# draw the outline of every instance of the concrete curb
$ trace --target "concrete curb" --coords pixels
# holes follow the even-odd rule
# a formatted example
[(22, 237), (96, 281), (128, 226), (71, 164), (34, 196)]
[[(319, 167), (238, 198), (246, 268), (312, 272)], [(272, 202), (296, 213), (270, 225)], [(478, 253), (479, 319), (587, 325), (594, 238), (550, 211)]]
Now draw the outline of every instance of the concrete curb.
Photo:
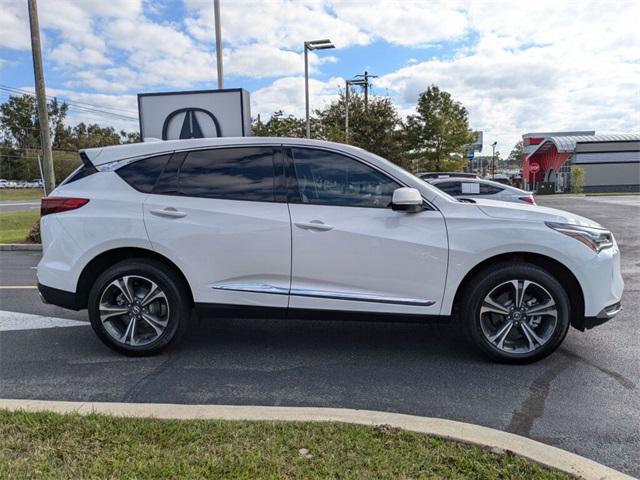
[(291, 407), (163, 404), (55, 401), (0, 399), (0, 408), (12, 410), (41, 411), (87, 414), (93, 412), (120, 416), (149, 417), (168, 419), (210, 419), (233, 420), (300, 421), (340, 422), (367, 425), (386, 425), (411, 431), (430, 434), (449, 439), (482, 446), (507, 450), (540, 464), (588, 480), (632, 480), (632, 477), (580, 456), (521, 436), (463, 422), (393, 413), (337, 408)]
[(42, 244), (0, 244), (0, 251), (42, 251)]

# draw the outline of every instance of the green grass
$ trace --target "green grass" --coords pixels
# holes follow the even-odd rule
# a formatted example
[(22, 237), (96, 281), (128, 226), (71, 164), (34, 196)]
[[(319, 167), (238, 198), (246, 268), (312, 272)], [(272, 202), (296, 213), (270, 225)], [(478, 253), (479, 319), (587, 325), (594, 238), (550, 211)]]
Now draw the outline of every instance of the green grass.
[(40, 212), (36, 210), (34, 211), (30, 210), (28, 211), (6, 212), (0, 212), (0, 243), (24, 243), (31, 227), (39, 218)]
[[(113, 417), (95, 414), (84, 416), (75, 414), (63, 415), (45, 412), (33, 413), (0, 410), (0, 479), (46, 478), (51, 479), (102, 478), (155, 479), (159, 478), (262, 479), (354, 479), (358, 478), (485, 479), (568, 479), (566, 475), (548, 470), (509, 453), (495, 454), (483, 449), (430, 436), (384, 427), (371, 427), (333, 423), (222, 421), (191, 420), (187, 421)], [(309, 449), (310, 458), (300, 453), (302, 448)]]
[(0, 201), (27, 200), (39, 200), (43, 195), (42, 189), (0, 189)]

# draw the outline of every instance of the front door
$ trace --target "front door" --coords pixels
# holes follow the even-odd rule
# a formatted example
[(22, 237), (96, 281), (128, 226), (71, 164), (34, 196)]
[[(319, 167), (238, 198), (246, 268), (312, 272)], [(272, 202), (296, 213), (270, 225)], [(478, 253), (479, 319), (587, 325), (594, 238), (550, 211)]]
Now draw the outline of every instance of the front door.
[(150, 239), (155, 250), (173, 260), (189, 280), (196, 302), (250, 306), (287, 307), (290, 282), (291, 232), (289, 213), (284, 192), (284, 179), (280, 149), (269, 147), (242, 147), (203, 150), (174, 154), (153, 191), (144, 202), (144, 220)]
[(393, 190), (403, 186), (382, 172), (360, 160), (326, 150), (307, 148), (286, 148), (289, 166), (289, 203), (292, 225), (292, 270), (290, 308), (301, 308), (421, 314), (439, 314), (445, 282), (448, 250), (445, 222), (439, 211), (430, 208), (418, 213), (394, 212), (390, 207)]

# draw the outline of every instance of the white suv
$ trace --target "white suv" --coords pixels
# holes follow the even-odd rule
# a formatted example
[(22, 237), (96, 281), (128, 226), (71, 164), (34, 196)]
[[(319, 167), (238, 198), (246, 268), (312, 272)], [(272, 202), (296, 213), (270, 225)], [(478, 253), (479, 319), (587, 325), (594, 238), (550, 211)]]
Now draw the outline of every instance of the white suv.
[(611, 233), (593, 221), (560, 210), (485, 200), (459, 201), (382, 158), (355, 147), (313, 140), (251, 137), (154, 142), (85, 150), (81, 154), (84, 164), (42, 202), (43, 257), (38, 267), (39, 290), (45, 301), (71, 309), (87, 309), (94, 331), (109, 347), (129, 355), (156, 354), (186, 330), (193, 309), (206, 316), (311, 317), (438, 321), (459, 317), (472, 344), (491, 358), (512, 363), (538, 360), (557, 349), (571, 324), (581, 331), (604, 322), (619, 312), (623, 286), (619, 263), (619, 249)]

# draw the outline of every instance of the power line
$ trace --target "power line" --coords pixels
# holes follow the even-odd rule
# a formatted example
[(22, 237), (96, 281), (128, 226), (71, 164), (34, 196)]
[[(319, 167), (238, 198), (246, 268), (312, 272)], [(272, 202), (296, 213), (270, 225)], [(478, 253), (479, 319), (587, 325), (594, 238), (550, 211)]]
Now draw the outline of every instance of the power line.
[[(130, 116), (119, 113), (113, 111), (105, 110), (105, 108), (111, 108), (109, 107), (102, 107), (94, 108), (94, 106), (86, 106), (90, 104), (83, 104), (69, 101), (61, 97), (56, 97), (46, 96), (50, 99), (55, 99), (60, 98), (67, 104), (70, 110), (86, 113), (100, 114), (110, 116), (124, 120), (138, 121), (137, 117)], [(27, 95), (35, 97), (35, 95), (27, 91), (10, 87), (7, 87), (0, 85), (0, 91), (10, 92), (8, 93)], [(125, 111), (132, 112), (127, 110)], [(119, 109), (124, 111), (123, 109)]]
[[(103, 105), (98, 105), (85, 102), (76, 101), (60, 96), (56, 96), (48, 95), (47, 97), (51, 99), (56, 99), (58, 98), (63, 100), (67, 103), (73, 103), (78, 105), (82, 105), (92, 107), (96, 107), (105, 109), (110, 110), (122, 111), (126, 113), (136, 114), (138, 113), (132, 110), (116, 107), (106, 107)], [(0, 89), (11, 90), (18, 92), (18, 93), (31, 94), (31, 92), (27, 90), (16, 88), (18, 87), (11, 87), (4, 85), (0, 84)]]

